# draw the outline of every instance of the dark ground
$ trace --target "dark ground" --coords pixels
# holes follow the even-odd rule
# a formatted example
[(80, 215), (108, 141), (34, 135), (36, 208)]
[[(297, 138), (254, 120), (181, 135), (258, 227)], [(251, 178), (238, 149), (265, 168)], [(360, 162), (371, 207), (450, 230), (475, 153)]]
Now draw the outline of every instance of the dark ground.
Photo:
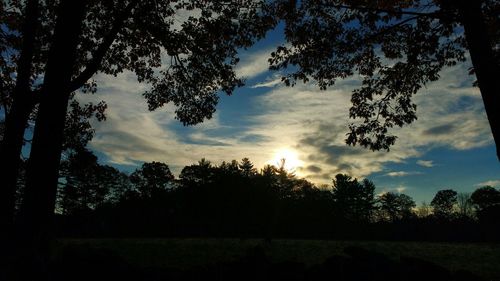
[(203, 239), (68, 239), (58, 240), (54, 246), (54, 254), (51, 264), (52, 280), (419, 280), (500, 280), (500, 244), (466, 243), (390, 242), (372, 242), (301, 240), (274, 240), (270, 242), (256, 239)]

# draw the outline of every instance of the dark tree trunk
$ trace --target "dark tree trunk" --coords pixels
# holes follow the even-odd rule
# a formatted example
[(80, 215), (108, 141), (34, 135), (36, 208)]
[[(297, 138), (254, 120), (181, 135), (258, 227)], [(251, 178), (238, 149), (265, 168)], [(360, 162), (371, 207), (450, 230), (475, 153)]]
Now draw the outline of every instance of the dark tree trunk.
[(53, 40), (45, 72), (44, 82), (39, 107), (27, 170), (27, 177), (25, 195), (21, 212), (21, 231), (24, 249), (20, 249), (29, 263), (28, 268), (32, 267), (31, 274), (43, 275), (49, 251), (49, 245), (55, 204), (59, 165), (61, 153), (64, 126), (70, 92), (69, 87), (76, 58), (76, 52), (85, 10), (85, 0), (62, 0), (58, 8), (57, 17)]
[(496, 145), (497, 158), (500, 160), (500, 82), (497, 80), (500, 79), (500, 67), (497, 62), (494, 55), (492, 43), (487, 31), (488, 30), (484, 20), (481, 8), (481, 1), (477, 0), (459, 0), (459, 9), (472, 62), (477, 79), (494, 140)]
[(4, 226), (5, 234), (10, 233), (13, 220), (15, 201), (15, 196), (20, 165), (20, 160), (24, 134), (28, 119), (33, 107), (31, 99), (30, 85), (36, 28), (39, 13), (38, 1), (32, 0), (27, 2), (24, 21), (22, 29), (23, 41), (22, 47), (18, 64), (16, 85), (13, 94), (12, 92), (13, 103), (6, 117), (6, 126), (2, 142), (0, 146), (0, 178), (2, 182), (2, 186), (0, 189), (0, 224)]
[(2, 250), (0, 254), (0, 280), (8, 280), (8, 274), (14, 252), (14, 245), (13, 241), (15, 236), (14, 225), (14, 214), (17, 184), (19, 173), (24, 134), (28, 119), (33, 107), (31, 99), (30, 82), (34, 50), (34, 45), (36, 34), (36, 27), (38, 22), (39, 10), (38, 0), (30, 0), (26, 3), (24, 23), (21, 30), (23, 38), (22, 46), (18, 63), (16, 85), (12, 94), (13, 102), (6, 116), (5, 130), (2, 142), (0, 145), (0, 179), (2, 183), (0, 187), (0, 229), (1, 227), (0, 243)]

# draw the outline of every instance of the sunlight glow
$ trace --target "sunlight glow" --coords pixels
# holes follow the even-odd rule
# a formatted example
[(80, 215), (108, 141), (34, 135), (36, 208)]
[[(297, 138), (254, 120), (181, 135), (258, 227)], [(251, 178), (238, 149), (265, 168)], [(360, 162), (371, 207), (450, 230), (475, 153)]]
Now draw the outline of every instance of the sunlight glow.
[(296, 172), (297, 168), (299, 168), (303, 163), (299, 158), (297, 152), (291, 149), (285, 148), (281, 148), (275, 152), (273, 157), (269, 162), (268, 160), (268, 164), (273, 165), (277, 167), (280, 167), (282, 159), (285, 159), (285, 163), (284, 167), (287, 171), (292, 172)]

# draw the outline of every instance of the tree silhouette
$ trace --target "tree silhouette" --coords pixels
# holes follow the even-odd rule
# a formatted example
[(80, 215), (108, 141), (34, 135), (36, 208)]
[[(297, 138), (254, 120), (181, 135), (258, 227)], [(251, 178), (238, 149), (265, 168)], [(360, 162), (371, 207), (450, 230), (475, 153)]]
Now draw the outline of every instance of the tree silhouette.
[(500, 103), (500, 85), (497, 80), (500, 75), (500, 53), (497, 47), (500, 40), (498, 13), (499, 2), (495, 0), (421, 1), (348, 1), (341, 0), (327, 1), (308, 0), (304, 1), (277, 1), (276, 9), (285, 22), (285, 34), (288, 44), (278, 47), (269, 60), (272, 69), (290, 69), (282, 79), (288, 85), (292, 85), (298, 80), (307, 81), (314, 78), (322, 89), (334, 85), (337, 80), (356, 75), (362, 77), (362, 85), (352, 93), (350, 117), (362, 121), (351, 125), (346, 142), (351, 145), (357, 144), (375, 150), (388, 149), (396, 142), (396, 137), (389, 132), (391, 128), (412, 123), (417, 118), (413, 95), (428, 83), (439, 79), (439, 71), (465, 60), (465, 52), (469, 52), (492, 132), (497, 148), (497, 155), (500, 161), (500, 116), (496, 109)]
[(128, 176), (110, 166), (99, 164), (95, 155), (89, 150), (84, 149), (72, 151), (62, 162), (61, 165), (58, 192), (57, 210), (63, 214), (71, 215), (94, 210), (109, 203), (114, 204), (126, 196), (127, 192), (130, 192), (131, 186), (130, 187)]
[(179, 176), (180, 181), (184, 186), (188, 186), (193, 187), (205, 185), (212, 182), (214, 175), (214, 168), (210, 162), (204, 158), (202, 158), (197, 165), (192, 165), (184, 167), (181, 172)]
[[(0, 89), (0, 108), (5, 116), (0, 123), (5, 127), (1, 134), (0, 154), (3, 158), (0, 162), (0, 174), (3, 180), (3, 184), (0, 193), (1, 206), (0, 215), (1, 221), (7, 225), (12, 222), (13, 195), (16, 191), (16, 184), (20, 166), (21, 148), (26, 142), (23, 138), (25, 129), (35, 122), (37, 111), (36, 105), (40, 99), (41, 85), (47, 57), (47, 46), (54, 19), (53, 3), (32, 0), (28, 1), (6, 1), (0, 20), (2, 27), (2, 49), (0, 61), (2, 72), (2, 79), (4, 83)], [(91, 103), (81, 106), (72, 99), (67, 117), (68, 121), (65, 127), (65, 138), (63, 147), (79, 145), (84, 148), (84, 142), (88, 140), (93, 132), (86, 118), (94, 116), (100, 121), (104, 119), (104, 112), (106, 105), (102, 102), (96, 105)], [(42, 26), (40, 18), (44, 18), (46, 22)], [(87, 87), (84, 91), (95, 92)]]
[(457, 202), (457, 192), (448, 188), (447, 190), (439, 190), (433, 199), (430, 204), (433, 209), (433, 213), (437, 218), (449, 220), (453, 217), (453, 209)]
[[(2, 145), (2, 162), (14, 163), (19, 156), (22, 138), (27, 119), (35, 104), (39, 104), (39, 111), (32, 148), (35, 158), (29, 166), (35, 166), (44, 161), (45, 169), (56, 171), (57, 157), (38, 161), (37, 143), (42, 142), (47, 152), (58, 150), (57, 136), (61, 134), (68, 95), (79, 88), (94, 92), (96, 85), (91, 79), (96, 72), (115, 75), (129, 69), (136, 74), (140, 82), (147, 82), (153, 85), (152, 90), (145, 94), (151, 109), (157, 108), (167, 102), (173, 102), (177, 107), (177, 116), (184, 124), (194, 124), (212, 116), (217, 100), (216, 91), (221, 90), (229, 94), (243, 82), (235, 77), (232, 67), (237, 63), (236, 50), (250, 45), (264, 34), (274, 23), (262, 6), (252, 1), (220, 2), (177, 1), (176, 3), (151, 1), (90, 1), (82, 0), (70, 2), (81, 5), (77, 12), (63, 6), (64, 2), (42, 1), (13, 1), (5, 5), (6, 14), (1, 19), (9, 36), (15, 42), (7, 45), (16, 55), (8, 61), (9, 66), (17, 67), (17, 90), (8, 96), (12, 100), (6, 120), (6, 128)], [(199, 17), (188, 17), (180, 27), (175, 27), (177, 10), (191, 11), (196, 9), (202, 11)], [(155, 71), (161, 64), (162, 49), (173, 62), (161, 72)], [(54, 171), (44, 184), (41, 177), (34, 180), (44, 186), (54, 186), (56, 177)], [(65, 66), (69, 77), (66, 82), (60, 74)], [(69, 37), (63, 34), (64, 30), (75, 37), (72, 43)], [(47, 127), (44, 122), (52, 124), (53, 135)], [(58, 83), (50, 83), (50, 77), (57, 77)], [(33, 167), (27, 173), (36, 177)], [(63, 24), (65, 14), (71, 20)], [(62, 51), (66, 51), (68, 57), (64, 60)], [(64, 26), (60, 31), (56, 33), (57, 26)], [(7, 41), (2, 41), (2, 49)], [(12, 176), (6, 172), (5, 178)]]
[(401, 219), (410, 217), (413, 211), (412, 210), (416, 205), (412, 198), (407, 195), (390, 192), (387, 192), (377, 197), (377, 201), (380, 209), (384, 214), (388, 218), (393, 222)]
[(432, 210), (428, 203), (424, 201), (417, 207), (416, 211), (416, 215), (420, 218), (426, 218), (430, 216), (432, 212)]
[(165, 192), (168, 188), (169, 183), (173, 182), (174, 177), (169, 168), (167, 164), (154, 161), (150, 163), (144, 163), (140, 169), (136, 169), (130, 176), (130, 180), (131, 182), (142, 197), (151, 197), (162, 192)]
[(490, 186), (484, 186), (476, 190), (471, 194), (470, 198), (476, 210), (478, 218), (481, 222), (486, 223), (493, 225), (496, 225), (498, 230), (498, 224), (500, 221), (500, 192), (494, 188)]
[(476, 209), (477, 211), (481, 211), (487, 208), (500, 204), (500, 191), (499, 191), (494, 188), (490, 186), (485, 186), (475, 190), (470, 196), (472, 203)]
[(374, 207), (375, 200), (374, 199), (374, 194), (375, 186), (371, 181), (364, 179), (361, 183), (347, 175), (337, 174), (333, 182), (332, 196), (336, 207), (336, 211), (347, 219), (355, 221), (370, 221)]
[[(169, 1), (110, 1), (64, 0), (59, 2), (31, 0), (9, 2), (12, 12), (1, 18), (15, 23), (7, 27), (12, 34), (19, 34), (22, 47), (12, 45), (20, 54), (13, 63), (18, 67), (18, 84), (22, 89), (11, 94), (12, 105), (6, 118), (6, 126), (2, 146), (2, 163), (14, 163), (19, 156), (25, 126), (34, 104), (39, 104), (28, 166), (24, 205), (21, 221), (26, 229), (21, 231), (33, 241), (44, 240), (48, 232), (48, 223), (51, 219), (55, 203), (58, 165), (62, 146), (68, 100), (72, 92), (85, 86), (87, 90), (93, 91), (96, 85), (90, 80), (97, 72), (115, 75), (126, 70), (134, 72), (140, 82), (149, 82), (152, 90), (144, 94), (151, 109), (155, 109), (170, 101), (177, 106), (176, 117), (186, 125), (198, 123), (212, 116), (217, 103), (219, 90), (229, 94), (243, 82), (234, 75), (233, 67), (238, 61), (236, 49), (250, 46), (255, 40), (263, 36), (266, 30), (276, 23), (262, 6), (252, 1), (221, 2), (177, 1), (171, 5)], [(202, 12), (199, 17), (188, 17), (180, 27), (175, 27), (177, 10), (192, 11), (196, 9)], [(171, 58), (171, 63), (161, 71), (154, 71), (161, 66), (162, 52)], [(21, 30), (15, 26), (24, 21), (26, 28)], [(6, 194), (11, 194), (13, 190), (6, 190)]]
[(471, 199), (471, 193), (458, 193), (457, 198), (457, 202), (459, 215), (463, 218), (472, 218), (474, 214), (473, 211), (473, 203)]
[(257, 173), (257, 169), (255, 168), (254, 167), (253, 163), (247, 158), (246, 157), (242, 159), (239, 165), (241, 172), (245, 177), (250, 178), (256, 175)]

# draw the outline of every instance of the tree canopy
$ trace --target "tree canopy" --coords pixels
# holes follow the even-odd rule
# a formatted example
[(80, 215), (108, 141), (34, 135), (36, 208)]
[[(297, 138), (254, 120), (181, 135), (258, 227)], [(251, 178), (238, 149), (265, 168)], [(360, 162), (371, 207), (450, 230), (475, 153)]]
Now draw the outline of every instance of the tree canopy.
[(457, 192), (450, 189), (440, 190), (437, 192), (430, 205), (433, 207), (433, 212), (436, 217), (444, 219), (450, 219), (452, 216), (454, 207), (457, 203)]
[(360, 76), (362, 85), (352, 92), (350, 118), (361, 120), (351, 124), (346, 140), (349, 145), (360, 145), (375, 150), (388, 150), (397, 139), (390, 128), (408, 125), (417, 119), (416, 108), (413, 98), (415, 94), (429, 83), (439, 79), (439, 73), (442, 69), (464, 61), (468, 50), (474, 69), (470, 72), (476, 74), (493, 135), (497, 145), (497, 152), (500, 160), (500, 118), (496, 110), (500, 104), (498, 96), (500, 89), (497, 79), (500, 74), (500, 52), (497, 46), (500, 42), (500, 23), (498, 18), (499, 0), (466, 1), (422, 1), (343, 1), (306, 0), (302, 1), (283, 1), (278, 3), (278, 10), (285, 21), (285, 33), (287, 44), (278, 47), (269, 60), (272, 70), (287, 69), (286, 75), (282, 79), (288, 85), (293, 85), (298, 81), (315, 80), (322, 90), (334, 85), (337, 80), (352, 76)]

